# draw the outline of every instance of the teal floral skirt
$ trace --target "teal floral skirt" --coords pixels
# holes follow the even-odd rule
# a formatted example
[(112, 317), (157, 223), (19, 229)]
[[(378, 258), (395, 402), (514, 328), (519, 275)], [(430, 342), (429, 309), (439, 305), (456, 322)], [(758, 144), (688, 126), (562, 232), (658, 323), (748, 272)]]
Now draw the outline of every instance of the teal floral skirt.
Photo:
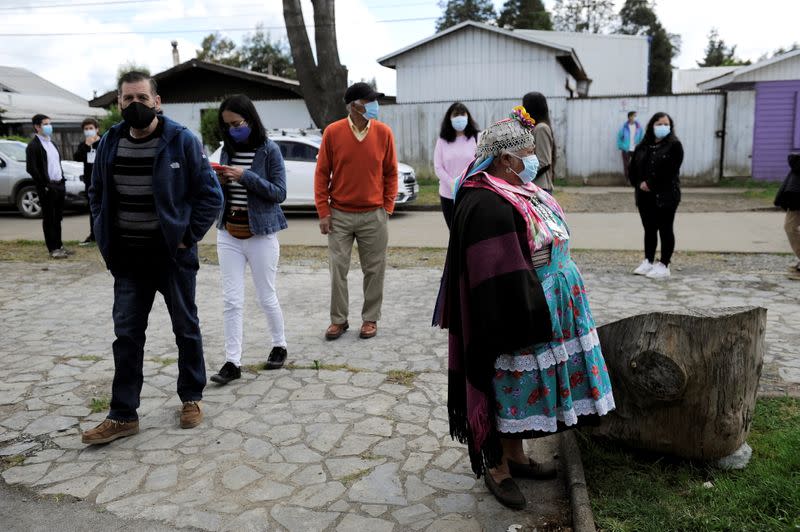
[(577, 425), (579, 416), (604, 415), (615, 408), (611, 385), (580, 271), (569, 256), (568, 241), (557, 241), (553, 243), (550, 263), (536, 270), (543, 287), (551, 315), (553, 338), (551, 342), (535, 344), (520, 350), (499, 356), (495, 363), (494, 387), (496, 403), (496, 421), (498, 431), (510, 435), (533, 432), (555, 433), (560, 427)]

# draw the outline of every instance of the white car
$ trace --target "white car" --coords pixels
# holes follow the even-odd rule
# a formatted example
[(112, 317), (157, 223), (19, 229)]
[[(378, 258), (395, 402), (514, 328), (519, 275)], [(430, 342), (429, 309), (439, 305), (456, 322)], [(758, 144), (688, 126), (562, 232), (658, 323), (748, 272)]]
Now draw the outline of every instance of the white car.
[[(26, 171), (26, 144), (15, 140), (0, 139), (0, 204), (14, 205), (25, 218), (37, 218), (42, 216), (37, 189), (31, 177)], [(71, 207), (84, 208), (88, 205), (84, 185), (80, 178), (83, 171), (83, 164), (78, 162), (61, 160), (66, 189), (65, 206)]]
[[(295, 134), (280, 130), (279, 134), (270, 133), (269, 138), (279, 146), (285, 162), (287, 186), (287, 197), (282, 206), (297, 207), (314, 207), (314, 177), (317, 157), (321, 140), (320, 136), (299, 133)], [(398, 163), (398, 192), (395, 204), (401, 204), (414, 201), (419, 193), (419, 188), (413, 167), (402, 163)], [(212, 162), (219, 163), (222, 145), (208, 158)]]

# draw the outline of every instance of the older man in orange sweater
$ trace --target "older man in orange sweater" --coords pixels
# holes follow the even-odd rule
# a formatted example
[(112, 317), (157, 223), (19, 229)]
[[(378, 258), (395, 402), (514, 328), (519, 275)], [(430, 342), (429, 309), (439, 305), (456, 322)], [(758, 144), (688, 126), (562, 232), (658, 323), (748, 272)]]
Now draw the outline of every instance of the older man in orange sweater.
[(377, 333), (377, 323), (381, 314), (388, 234), (387, 220), (393, 211), (398, 186), (397, 165), (393, 134), (388, 126), (376, 120), (378, 113), (378, 98), (384, 96), (365, 83), (355, 83), (347, 89), (344, 99), (348, 110), (348, 116), (329, 125), (324, 131), (315, 173), (315, 202), (320, 221), (321, 233), (328, 236), (331, 285), (330, 325), (324, 334), (328, 340), (338, 339), (348, 328), (349, 300), (347, 278), (354, 239), (357, 243), (361, 266), (364, 277), (361, 338), (373, 338)]

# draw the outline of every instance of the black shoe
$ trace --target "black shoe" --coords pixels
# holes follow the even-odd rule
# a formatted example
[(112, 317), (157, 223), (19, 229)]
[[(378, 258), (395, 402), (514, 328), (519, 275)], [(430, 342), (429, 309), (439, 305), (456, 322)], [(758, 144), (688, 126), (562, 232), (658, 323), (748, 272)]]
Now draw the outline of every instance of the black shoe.
[(241, 377), (241, 369), (233, 364), (232, 362), (226, 362), (219, 371), (218, 373), (210, 377), (211, 381), (221, 385), (225, 385), (231, 381)]
[(94, 239), (91, 235), (86, 237), (83, 241), (79, 243), (79, 246), (83, 247), (90, 246), (96, 244)]
[(495, 482), (490, 472), (487, 469), (484, 473), (484, 478), (486, 486), (499, 502), (509, 508), (516, 510), (520, 510), (526, 508), (526, 500), (515, 481), (511, 478), (506, 478), (498, 484)]
[(282, 367), (286, 361), (287, 355), (287, 349), (284, 347), (277, 346), (272, 349), (270, 353), (267, 361), (264, 367), (268, 370), (278, 369)]

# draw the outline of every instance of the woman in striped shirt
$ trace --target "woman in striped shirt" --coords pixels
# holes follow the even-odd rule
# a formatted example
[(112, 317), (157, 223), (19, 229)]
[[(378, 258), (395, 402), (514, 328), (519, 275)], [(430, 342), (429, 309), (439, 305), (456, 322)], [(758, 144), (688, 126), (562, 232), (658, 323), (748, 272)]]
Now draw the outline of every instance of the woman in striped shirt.
[(224, 141), (220, 164), (216, 169), (225, 194), (224, 210), (218, 224), (217, 248), (222, 280), (224, 307), (223, 311), (226, 361), (218, 373), (210, 377), (213, 382), (224, 384), (241, 377), (241, 363), (244, 297), (244, 278), (246, 266), (249, 263), (259, 303), (265, 314), (272, 338), (272, 348), (265, 365), (265, 369), (278, 369), (284, 365), (287, 355), (283, 314), (278, 299), (275, 284), (279, 255), (278, 231), (287, 228), (286, 219), (279, 205), (286, 199), (286, 182), (284, 162), (277, 144), (267, 138), (266, 131), (251, 100), (240, 94), (227, 98), (221, 105), (219, 111), (219, 125)]

